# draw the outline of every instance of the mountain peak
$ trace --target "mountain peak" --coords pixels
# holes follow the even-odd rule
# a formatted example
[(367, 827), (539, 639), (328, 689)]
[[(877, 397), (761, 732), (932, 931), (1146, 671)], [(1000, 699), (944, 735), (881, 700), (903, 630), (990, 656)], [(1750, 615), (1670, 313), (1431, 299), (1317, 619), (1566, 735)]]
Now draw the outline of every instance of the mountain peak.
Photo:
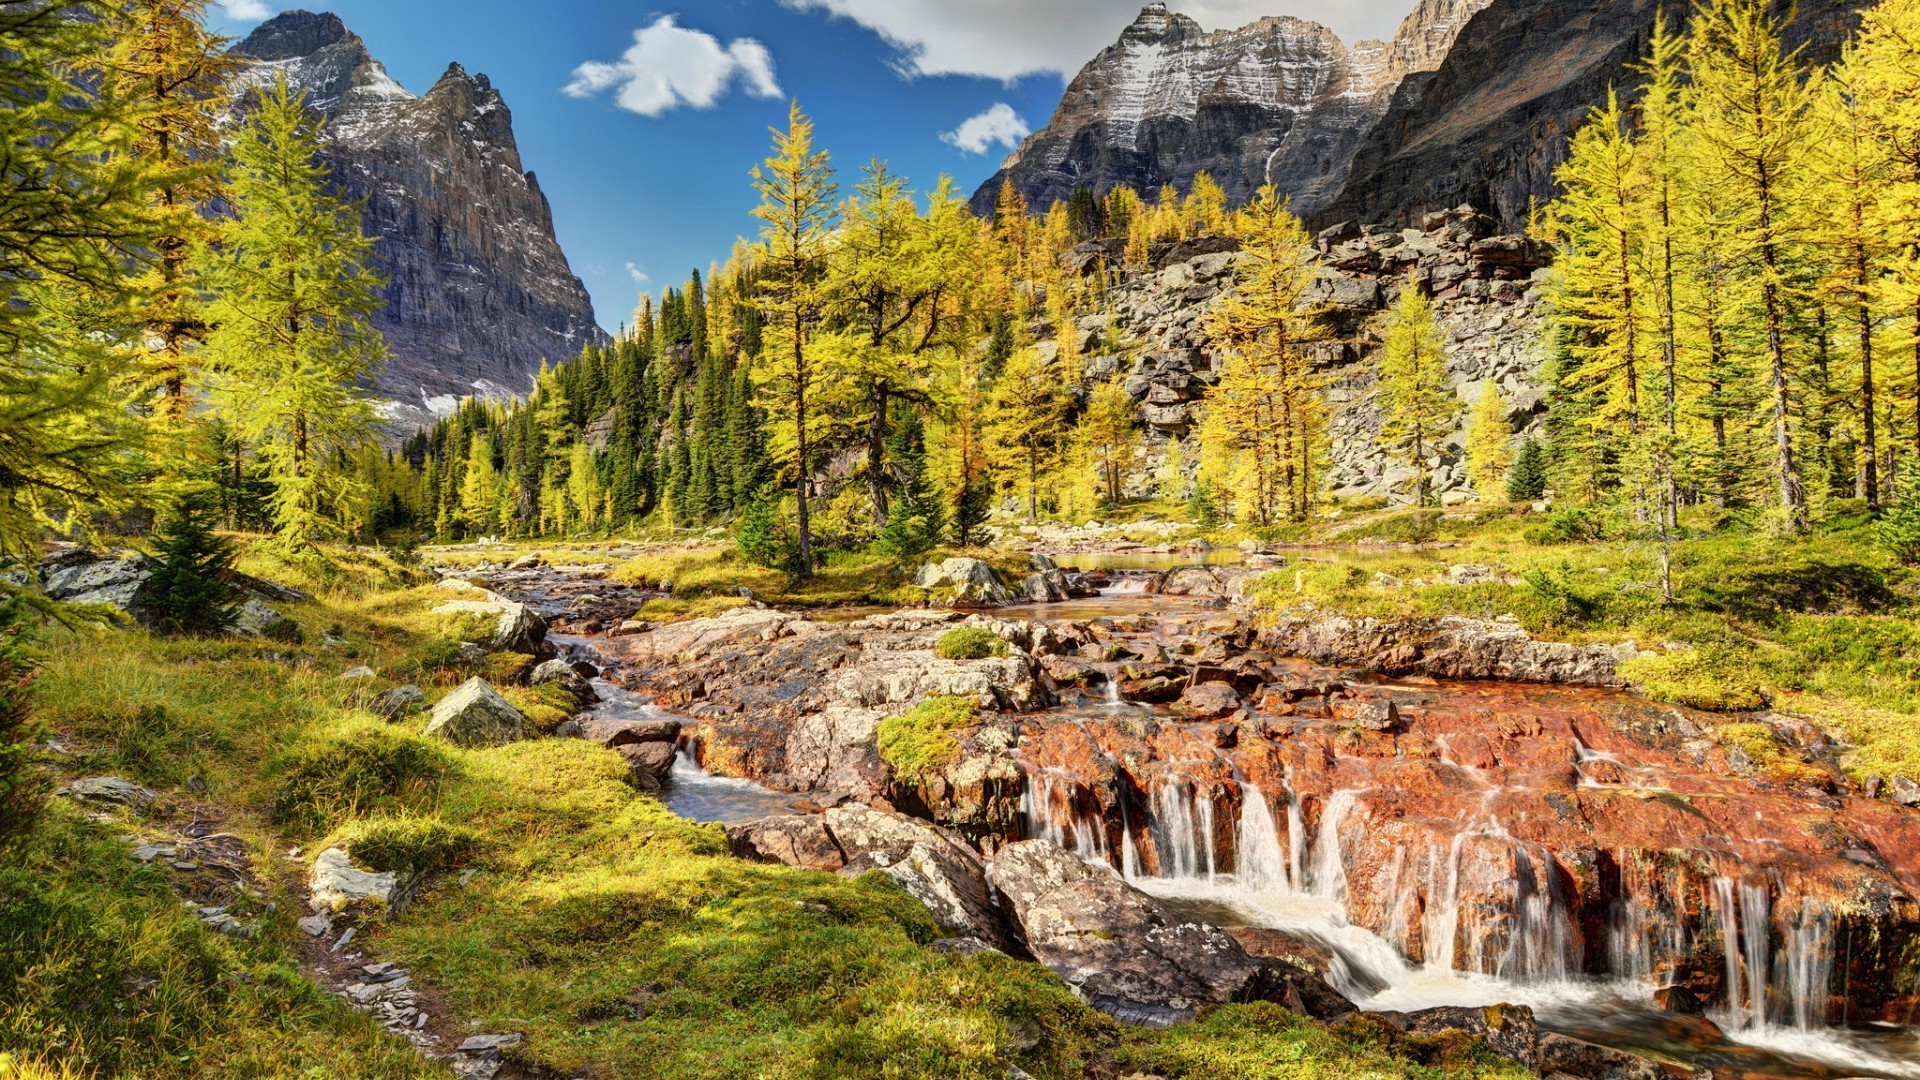
[(1165, 3), (1155, 2), (1145, 6), (1136, 18), (1121, 35), (1121, 42), (1148, 42), (1169, 40), (1204, 32), (1197, 22), (1185, 15), (1171, 12)]
[(330, 13), (316, 13), (302, 10), (288, 10), (261, 24), (229, 50), (234, 54), (262, 62), (280, 61), (310, 56), (328, 47), (357, 39), (337, 15)]

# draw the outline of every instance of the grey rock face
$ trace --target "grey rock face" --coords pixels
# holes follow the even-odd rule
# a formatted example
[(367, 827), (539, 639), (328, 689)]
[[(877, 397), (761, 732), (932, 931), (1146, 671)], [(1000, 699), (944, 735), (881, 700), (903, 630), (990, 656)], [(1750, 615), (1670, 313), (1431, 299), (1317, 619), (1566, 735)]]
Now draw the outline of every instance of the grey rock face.
[(990, 607), (1008, 604), (1013, 599), (986, 562), (975, 558), (955, 557), (937, 564), (929, 563), (922, 566), (913, 582), (916, 586), (933, 592), (937, 598), (959, 606), (976, 607)]
[(1639, 654), (1632, 646), (1582, 645), (1534, 640), (1515, 622), (1476, 620), (1452, 616), (1437, 618), (1384, 619), (1336, 617), (1314, 619), (1284, 617), (1258, 631), (1258, 644), (1278, 654), (1297, 656), (1330, 665), (1367, 668), (1390, 674), (1423, 674), (1441, 678), (1490, 679), (1612, 687), (1623, 685), (1617, 673), (1619, 664)]
[(524, 716), (483, 679), (475, 676), (445, 697), (434, 709), (424, 733), (467, 747), (489, 747), (503, 745), (524, 738), (526, 721)]
[(386, 278), (386, 305), (376, 320), (392, 355), (379, 379), (379, 391), (398, 405), (396, 419), (418, 421), (451, 409), (459, 396), (523, 394), (543, 358), (560, 361), (607, 337), (595, 323), (590, 299), (555, 240), (550, 209), (533, 173), (522, 168), (509, 110), (489, 81), (454, 64), (430, 90), (417, 97), (399, 86), (336, 16), (295, 11), (268, 20), (231, 50), (252, 65), (244, 77), (260, 83), (281, 72), (327, 120), (328, 158), (335, 181), (349, 198), (365, 200), (365, 231), (377, 239), (376, 266)]
[(1264, 993), (1265, 967), (1223, 930), (1178, 914), (1105, 868), (1089, 865), (1049, 840), (1028, 840), (1009, 845), (998, 853), (987, 872), (1031, 953), (1099, 1007), (1138, 1022), (1170, 1023), (1190, 1016), (1205, 1004), (1252, 1000)]

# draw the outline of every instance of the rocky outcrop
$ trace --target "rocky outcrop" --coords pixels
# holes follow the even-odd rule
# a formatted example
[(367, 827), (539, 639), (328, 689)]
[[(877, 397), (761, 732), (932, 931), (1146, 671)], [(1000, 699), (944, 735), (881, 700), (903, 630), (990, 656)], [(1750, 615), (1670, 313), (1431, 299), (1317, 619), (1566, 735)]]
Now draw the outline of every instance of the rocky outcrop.
[(1029, 840), (1002, 848), (988, 869), (988, 879), (1005, 900), (1007, 910), (1031, 953), (1099, 1008), (1131, 1022), (1166, 1025), (1190, 1017), (1206, 1004), (1254, 1000), (1267, 992), (1268, 970), (1222, 929), (1179, 914), (1104, 868), (1090, 865), (1048, 840)]
[(1013, 598), (989, 564), (978, 558), (955, 557), (937, 564), (929, 563), (921, 567), (913, 582), (916, 587), (927, 590), (938, 602), (961, 608), (989, 608), (1010, 604)]
[[(152, 625), (155, 592), (152, 580), (157, 564), (150, 556), (132, 552), (105, 553), (72, 546), (41, 560), (30, 577), (48, 599), (64, 604), (100, 606), (115, 610), (143, 624)], [(267, 601), (296, 602), (309, 599), (304, 593), (229, 570), (225, 576), (233, 591), (233, 616), (227, 631), (242, 637), (270, 637), (295, 631), (294, 624), (270, 606)]]
[(1244, 201), (1269, 181), (1291, 198), (1297, 211), (1309, 214), (1335, 196), (1353, 152), (1387, 105), (1387, 96), (1406, 75), (1438, 65), (1459, 27), (1488, 0), (1420, 0), (1392, 42), (1364, 41), (1348, 47), (1323, 25), (1291, 17), (1269, 17), (1242, 28), (1209, 33), (1191, 19), (1154, 2), (1070, 83), (1048, 126), (1030, 136), (973, 198), (976, 212), (990, 213), (1003, 181), (1009, 181), (1037, 209), (1043, 210), (1084, 183), (1100, 193), (1121, 182), (1149, 194), (1169, 182), (1184, 191), (1198, 172), (1209, 171), (1235, 201)]
[[(1549, 201), (1557, 191), (1552, 172), (1565, 160), (1568, 138), (1613, 85), (1626, 90), (1635, 84), (1628, 67), (1643, 54), (1657, 4), (1652, 0), (1619, 0), (1600, 4), (1571, 0), (1495, 0), (1467, 21), (1435, 69), (1406, 77), (1353, 156), (1334, 198), (1307, 213), (1324, 223), (1347, 219), (1414, 225), (1427, 212), (1467, 203), (1493, 215), (1507, 231), (1523, 228), (1532, 203)], [(1821, 64), (1834, 57), (1864, 4), (1856, 0), (1818, 0), (1796, 4), (1789, 44), (1807, 46), (1806, 59)], [(1780, 1), (1775, 10), (1784, 14), (1791, 5)]]
[(329, 166), (342, 193), (365, 204), (364, 229), (376, 239), (376, 267), (386, 279), (385, 306), (375, 320), (392, 356), (378, 377), (378, 392), (393, 402), (392, 419), (416, 423), (451, 410), (464, 395), (498, 396), (525, 393), (542, 360), (563, 361), (606, 336), (596, 324), (590, 299), (555, 239), (550, 208), (533, 173), (523, 169), (506, 104), (484, 75), (470, 75), (456, 63), (422, 96), (400, 87), (335, 15), (291, 11), (265, 22), (231, 50), (248, 64), (242, 77), (257, 84), (283, 75), (326, 120)]
[(1486, 621), (1455, 617), (1383, 619), (1318, 616), (1278, 618), (1260, 629), (1258, 643), (1275, 653), (1305, 658), (1329, 665), (1369, 669), (1392, 675), (1418, 674), (1441, 678), (1480, 679), (1593, 686), (1621, 686), (1617, 665), (1641, 654), (1631, 643), (1616, 645), (1578, 645), (1534, 640), (1513, 617)]

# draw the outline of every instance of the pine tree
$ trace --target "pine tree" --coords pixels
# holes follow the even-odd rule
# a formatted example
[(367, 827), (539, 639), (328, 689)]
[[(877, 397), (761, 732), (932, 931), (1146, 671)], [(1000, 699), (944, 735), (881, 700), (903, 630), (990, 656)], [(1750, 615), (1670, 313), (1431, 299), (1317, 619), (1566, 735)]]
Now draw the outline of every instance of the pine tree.
[(1202, 430), (1206, 453), (1245, 461), (1249, 485), (1241, 491), (1258, 525), (1273, 525), (1281, 514), (1303, 521), (1318, 485), (1325, 440), (1325, 407), (1304, 346), (1328, 336), (1322, 321), (1324, 307), (1307, 301), (1316, 273), (1310, 236), (1273, 187), (1267, 186), (1238, 218), (1243, 257), (1236, 275), (1236, 289), (1209, 314), (1205, 330), (1216, 351), (1225, 355), (1225, 368), (1206, 400), (1209, 422)]
[(1640, 160), (1644, 169), (1646, 233), (1641, 251), (1652, 317), (1651, 328), (1657, 343), (1659, 401), (1652, 433), (1643, 441), (1654, 463), (1663, 517), (1668, 525), (1677, 525), (1679, 509), (1678, 456), (1684, 447), (1679, 432), (1682, 359), (1680, 353), (1678, 259), (1684, 240), (1679, 229), (1679, 203), (1685, 194), (1686, 155), (1683, 144), (1686, 100), (1685, 37), (1670, 24), (1665, 8), (1656, 11), (1647, 57), (1638, 69), (1647, 77), (1636, 109), (1640, 131)]
[(1038, 518), (1038, 486), (1042, 461), (1057, 444), (1062, 434), (1070, 400), (1056, 371), (1043, 362), (1039, 349), (1029, 348), (1016, 351), (990, 391), (985, 431), (990, 449), (1003, 470), (1020, 475), (1024, 481), (1029, 522)]
[(1108, 506), (1118, 506), (1123, 500), (1123, 482), (1125, 470), (1130, 466), (1139, 444), (1139, 433), (1134, 423), (1133, 406), (1122, 384), (1112, 381), (1096, 384), (1078, 429), (1092, 462), (1099, 471), (1103, 499)]
[(1379, 357), (1380, 370), (1376, 393), (1385, 416), (1380, 433), (1381, 440), (1399, 444), (1396, 454), (1416, 472), (1416, 504), (1427, 505), (1431, 474), (1427, 459), (1438, 451), (1447, 435), (1451, 433), (1461, 404), (1450, 388), (1443, 342), (1430, 302), (1417, 279), (1408, 277), (1389, 316)]
[(1497, 499), (1503, 489), (1514, 458), (1509, 446), (1512, 434), (1505, 402), (1495, 382), (1487, 378), (1471, 411), (1467, 431), (1466, 460), (1471, 485), (1484, 501)]
[(1544, 497), (1547, 487), (1546, 453), (1538, 442), (1528, 438), (1523, 444), (1507, 476), (1506, 493), (1508, 501), (1516, 503), (1526, 503), (1536, 501)]
[(810, 438), (816, 417), (810, 395), (816, 372), (808, 347), (819, 318), (836, 194), (826, 152), (813, 149), (813, 125), (795, 102), (790, 109), (788, 130), (774, 133), (774, 154), (753, 171), (754, 183), (762, 201), (753, 214), (763, 222), (764, 262), (759, 300), (767, 317), (768, 347), (754, 367), (755, 385), (780, 431), (779, 456), (791, 454), (797, 510), (796, 575), (803, 580), (812, 575), (813, 559), (807, 488), (811, 469)]
[(145, 207), (146, 173), (130, 152), (138, 134), (118, 85), (101, 85), (91, 72), (108, 45), (103, 24), (94, 18), (69, 18), (77, 6), (64, 0), (39, 0), (0, 5), (0, 144), (8, 148), (0, 167), (0, 559), (31, 555), (40, 526), (70, 531), (85, 525), (92, 510), (115, 501), (125, 492), (114, 469), (138, 436), (110, 383), (117, 370), (109, 346), (130, 320), (126, 258), (151, 250), (156, 229)]
[(472, 437), (459, 492), (459, 502), (462, 520), (471, 536), (481, 536), (493, 533), (499, 520), (495, 505), (495, 494), (500, 479), (494, 464), (492, 448), (488, 436), (477, 434)]
[(371, 320), (380, 305), (379, 280), (371, 269), (372, 241), (362, 233), (359, 208), (331, 193), (314, 118), (281, 80), (262, 94), (234, 141), (231, 216), (221, 227), (218, 248), (207, 253), (202, 264), (212, 295), (208, 310), (215, 327), (207, 344), (218, 368), (213, 386), (239, 434), (262, 453), (275, 485), (275, 518), (282, 537), (299, 546), (339, 533), (362, 486), (338, 465), (342, 454), (371, 432), (375, 415), (359, 386), (384, 356), (384, 345)]
[(181, 499), (160, 521), (153, 558), (155, 563), (149, 583), (150, 598), (145, 605), (155, 630), (163, 634), (203, 636), (225, 633), (238, 617), (237, 590), (225, 580), (237, 552), (230, 542), (216, 535), (207, 523), (212, 509), (196, 498)]

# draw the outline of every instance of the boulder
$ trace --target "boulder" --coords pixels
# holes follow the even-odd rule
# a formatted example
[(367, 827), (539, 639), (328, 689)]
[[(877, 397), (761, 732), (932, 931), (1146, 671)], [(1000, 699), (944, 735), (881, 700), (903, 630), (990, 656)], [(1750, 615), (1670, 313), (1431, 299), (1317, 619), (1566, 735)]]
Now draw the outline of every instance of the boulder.
[(248, 595), (237, 606), (229, 629), (236, 635), (252, 638), (280, 638), (294, 627), (294, 623), (257, 597)]
[(1544, 1076), (1562, 1075), (1590, 1080), (1666, 1080), (1666, 1073), (1655, 1062), (1624, 1051), (1549, 1032), (1539, 1035), (1535, 1060), (1526, 1063)]
[(48, 598), (61, 603), (107, 605), (129, 613), (135, 612), (144, 597), (154, 569), (154, 563), (144, 556), (107, 557), (76, 549), (63, 553), (41, 566), (41, 585)]
[(640, 719), (587, 716), (579, 719), (580, 737), (609, 748), (648, 742), (676, 743), (682, 728), (681, 720), (666, 717)]
[(677, 749), (676, 744), (671, 742), (638, 742), (622, 744), (614, 748), (628, 763), (631, 783), (645, 792), (657, 792), (668, 778)]
[(442, 738), (465, 747), (493, 747), (517, 741), (525, 737), (526, 718), (483, 679), (476, 676), (464, 683), (435, 706), (425, 731), (427, 735)]
[(922, 566), (914, 581), (916, 586), (933, 592), (956, 605), (982, 607), (1003, 606), (1011, 602), (1012, 597), (998, 580), (989, 564), (976, 558), (955, 557), (937, 564), (929, 563)]
[(1090, 865), (1049, 840), (1027, 840), (1002, 848), (988, 869), (988, 880), (1005, 899), (1006, 909), (1034, 957), (1061, 976), (1095, 1006), (1134, 1023), (1168, 1024), (1189, 1018), (1206, 1004), (1253, 1000), (1265, 992), (1265, 967), (1224, 931), (1180, 913), (1135, 888), (1105, 867)]
[(62, 793), (74, 798), (90, 802), (142, 807), (152, 804), (158, 797), (156, 793), (138, 784), (116, 777), (97, 777), (73, 781), (61, 789)]
[(501, 609), (490, 646), (495, 651), (515, 652), (538, 656), (552, 651), (546, 646), (547, 622), (528, 605), (510, 601), (500, 601)]
[(1904, 775), (1898, 775), (1893, 778), (1890, 787), (1892, 799), (1900, 805), (1911, 807), (1920, 807), (1920, 783)]
[(847, 864), (847, 858), (820, 814), (791, 814), (773, 816), (729, 827), (727, 833), (730, 851), (737, 857), (763, 862), (777, 862), (792, 866), (827, 871), (837, 871)]
[(1070, 588), (1065, 571), (1055, 569), (1038, 571), (1022, 579), (1018, 591), (1019, 598), (1027, 602), (1038, 603), (1062, 602), (1070, 598)]
[(367, 706), (367, 710), (389, 721), (396, 720), (424, 706), (426, 697), (420, 686), (408, 684), (384, 690), (374, 696)]
[(926, 651), (869, 654), (856, 666), (836, 673), (828, 687), (834, 699), (849, 706), (870, 709), (912, 705), (932, 696), (966, 696), (984, 707), (1025, 712), (1048, 704), (1048, 694), (1035, 677), (1030, 659), (1020, 655), (959, 661), (940, 658)]
[(1617, 674), (1618, 665), (1641, 654), (1634, 645), (1588, 645), (1536, 641), (1517, 622), (1500, 620), (1485, 621), (1455, 616), (1384, 619), (1329, 616), (1308, 618), (1281, 617), (1260, 628), (1256, 641), (1259, 647), (1275, 655), (1288, 655), (1332, 666), (1351, 666), (1389, 674), (1615, 687), (1624, 684)]
[(978, 853), (956, 834), (910, 817), (855, 804), (830, 808), (821, 815), (825, 826), (849, 861), (840, 873), (851, 877), (872, 868), (888, 875), (926, 906), (943, 933), (956, 937), (975, 937), (1004, 950), (1011, 947), (986, 879), (987, 868)]
[(531, 687), (551, 682), (561, 685), (572, 695), (578, 708), (598, 702), (599, 698), (589, 682), (575, 671), (572, 665), (565, 661), (557, 658), (538, 664), (530, 674), (528, 682)]
[(1448, 1032), (1460, 1032), (1481, 1038), (1493, 1050), (1502, 1056), (1534, 1069), (1538, 1060), (1541, 1034), (1530, 1007), (1502, 1004), (1482, 1007), (1440, 1007), (1406, 1013), (1384, 1012), (1373, 1014), (1396, 1029), (1410, 1033), (1433, 1034)]
[(391, 872), (374, 872), (354, 866), (345, 847), (327, 848), (316, 857), (309, 884), (312, 908), (318, 912), (336, 912), (371, 902), (383, 910), (391, 907), (399, 886), (399, 875)]

